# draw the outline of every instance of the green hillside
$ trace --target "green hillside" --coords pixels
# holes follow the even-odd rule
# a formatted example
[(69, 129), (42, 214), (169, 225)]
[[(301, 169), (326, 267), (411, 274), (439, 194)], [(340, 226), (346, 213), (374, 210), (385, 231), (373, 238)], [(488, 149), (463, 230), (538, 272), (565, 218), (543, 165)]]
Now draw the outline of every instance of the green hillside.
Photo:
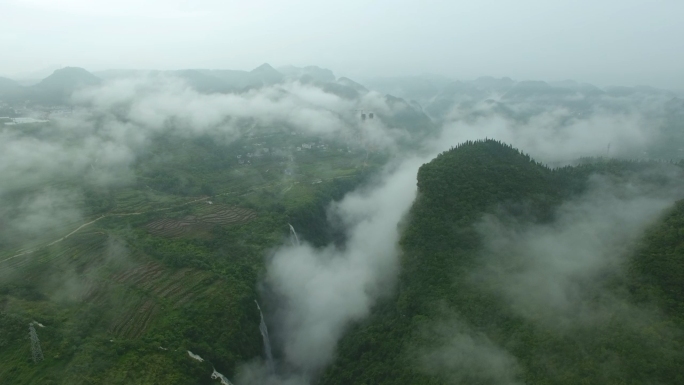
[[(507, 145), (488, 140), (465, 143), (444, 153), (421, 167), (418, 176), (419, 195), (412, 208), (401, 241), (403, 252), (401, 263), (402, 270), (395, 296), (378, 304), (370, 318), (353, 326), (339, 344), (337, 361), (321, 376), (321, 384), (599, 384), (675, 384), (684, 382), (684, 336), (682, 327), (681, 282), (684, 257), (682, 223), (684, 216), (681, 203), (639, 243), (634, 244), (623, 273), (618, 269), (580, 284), (581, 308), (594, 318), (586, 322), (577, 314), (565, 314), (554, 323), (536, 322), (546, 316), (542, 307), (532, 309), (538, 313), (530, 317), (516, 310), (508, 297), (500, 295), (507, 281), (486, 280), (488, 246), (482, 228), (484, 218), (495, 218), (502, 227), (512, 226), (514, 238), (524, 235), (521, 228), (550, 229), (559, 226), (559, 206), (586, 192), (591, 184), (590, 175), (625, 178), (659, 164), (634, 162), (600, 161), (553, 171)], [(528, 261), (514, 250), (505, 250), (496, 267), (505, 276), (518, 273)], [(650, 180), (657, 188), (662, 181)]]
[[(233, 379), (238, 366), (263, 356), (259, 313), (254, 301), (259, 298), (257, 287), (270, 251), (288, 240), (290, 222), (302, 236), (314, 244), (324, 244), (340, 237), (325, 226), (326, 206), (360, 184), (382, 160), (360, 151), (338, 151), (337, 145), (294, 154), (277, 152), (278, 147), (316, 138), (301, 138), (275, 131), (263, 137), (250, 137), (225, 145), (200, 137), (193, 141), (173, 136), (157, 137), (133, 167), (130, 183), (98, 188), (87, 175), (47, 175), (34, 186), (17, 186), (16, 193), (4, 195), (0, 221), (0, 384), (211, 384), (212, 367)], [(69, 191), (82, 216), (66, 216), (42, 233), (27, 234), (12, 226), (29, 196), (44, 194), (45, 188)], [(34, 364), (28, 335), (32, 321), (40, 341), (45, 360)], [(191, 359), (187, 350), (204, 358), (204, 363)]]
[(643, 303), (655, 302), (671, 317), (680, 325), (684, 326), (684, 264), (682, 260), (684, 256), (684, 201), (679, 201), (672, 211), (664, 218), (662, 222), (650, 230), (643, 239), (639, 250), (630, 267), (630, 274), (632, 278), (630, 288), (637, 300)]

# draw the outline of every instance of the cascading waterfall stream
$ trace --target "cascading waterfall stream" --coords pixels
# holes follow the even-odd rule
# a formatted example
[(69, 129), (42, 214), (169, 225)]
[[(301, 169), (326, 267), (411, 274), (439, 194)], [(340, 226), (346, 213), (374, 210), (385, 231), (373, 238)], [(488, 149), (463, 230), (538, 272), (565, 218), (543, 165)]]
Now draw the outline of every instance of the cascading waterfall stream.
[(270, 373), (275, 373), (275, 367), (274, 365), (270, 341), (267, 327), (265, 323), (263, 314), (259, 305), (257, 301), (255, 300), (256, 305), (259, 310), (261, 318), (259, 328), (263, 339), (264, 351), (266, 358), (266, 362), (267, 368)]
[(214, 380), (218, 379), (220, 380), (222, 385), (233, 385), (228, 379), (227, 377), (226, 377), (222, 374), (218, 372), (217, 372), (215, 368), (213, 368), (213, 372), (211, 375), (211, 379), (215, 379)]
[(288, 223), (290, 230), (291, 235), (293, 238), (293, 245), (295, 246), (299, 246), (300, 244), (297, 234), (294, 228), (291, 224)]

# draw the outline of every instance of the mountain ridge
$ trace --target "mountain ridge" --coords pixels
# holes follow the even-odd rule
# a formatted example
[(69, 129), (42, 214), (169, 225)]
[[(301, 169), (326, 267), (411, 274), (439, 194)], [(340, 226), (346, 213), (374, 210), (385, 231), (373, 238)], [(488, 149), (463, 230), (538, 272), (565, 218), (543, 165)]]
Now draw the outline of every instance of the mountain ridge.
[[(677, 360), (684, 357), (677, 349), (684, 347), (684, 339), (664, 336), (684, 330), (670, 318), (655, 326), (661, 335), (653, 336), (647, 324), (633, 323), (621, 313), (608, 323), (574, 324), (570, 332), (559, 332), (520, 314), (500, 292), (497, 281), (486, 279), (488, 272), (507, 269), (508, 252), (512, 258), (515, 249), (504, 248), (497, 265), (487, 265), (484, 253), (492, 247), (481, 227), (498, 222), (496, 229), (513, 225), (513, 234), (519, 234), (524, 226), (540, 229), (553, 229), (567, 202), (582, 196), (592, 185), (591, 174), (612, 175), (616, 172), (631, 175), (659, 165), (620, 162), (594, 163), (577, 168), (550, 169), (509, 145), (492, 140), (463, 143), (441, 154), (421, 167), (418, 174), (418, 193), (401, 238), (401, 271), (396, 294), (390, 299), (379, 303), (369, 318), (354, 325), (339, 343), (337, 360), (321, 377), (320, 384), (362, 383), (386, 384), (407, 383), (542, 383), (571, 384), (583, 381), (616, 382), (638, 384), (654, 380), (663, 383), (676, 383), (679, 376)], [(674, 252), (678, 242), (684, 242), (684, 233), (670, 232), (668, 267), (657, 267), (649, 248), (660, 241), (644, 243), (645, 250), (626, 262), (631, 266), (643, 266), (625, 281), (619, 273), (608, 272), (583, 289), (591, 294), (596, 286), (622, 299), (619, 306), (637, 306), (639, 301), (630, 291), (650, 299), (641, 302), (653, 303), (654, 291), (643, 282), (651, 282), (654, 276), (676, 271), (667, 285), (680, 275), (684, 249)], [(673, 223), (684, 223), (681, 209), (683, 200), (673, 218), (653, 229), (658, 234)], [(606, 358), (599, 352), (606, 352), (625, 363), (609, 372), (605, 372)], [(511, 268), (525, 269), (524, 255), (516, 257)], [(679, 302), (668, 306), (681, 318)], [(587, 298), (589, 308), (604, 306)], [(490, 371), (491, 365), (503, 365), (502, 371)], [(675, 296), (666, 297), (664, 304), (670, 304)], [(651, 367), (659, 367), (659, 373), (647, 370)], [(639, 264), (645, 254), (650, 261)], [(479, 358), (474, 361), (467, 359), (471, 355)], [(534, 308), (543, 315), (543, 308)]]

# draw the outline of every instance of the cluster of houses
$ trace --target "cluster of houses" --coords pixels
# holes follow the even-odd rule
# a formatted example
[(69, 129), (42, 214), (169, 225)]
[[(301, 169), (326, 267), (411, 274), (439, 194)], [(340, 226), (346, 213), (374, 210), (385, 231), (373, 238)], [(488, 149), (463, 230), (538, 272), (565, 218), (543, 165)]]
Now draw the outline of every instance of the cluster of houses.
[(18, 125), (23, 124), (40, 123), (44, 123), (49, 122), (49, 120), (45, 120), (32, 118), (28, 117), (0, 117), (0, 123), (3, 123), (5, 125)]
[(49, 119), (57, 117), (68, 116), (73, 113), (72, 108), (68, 107), (34, 106), (30, 107), (22, 106), (11, 106), (5, 103), (0, 102), (0, 124), (9, 125), (15, 125), (41, 123), (49, 122)]
[[(250, 160), (246, 158), (253, 158), (251, 157), (259, 158), (265, 155), (270, 153), (270, 149), (266, 147), (260, 147), (262, 148), (258, 148), (253, 152), (249, 152), (243, 155), (241, 155), (243, 154), (237, 155), (237, 157), (239, 164), (251, 164)], [(243, 147), (246, 148), (246, 146)]]
[[(249, 157), (250, 158), (259, 158), (272, 153), (272, 154), (277, 155), (278, 151), (276, 148), (270, 149), (267, 147), (260, 147), (264, 145), (261, 143), (257, 143), (253, 145), (256, 147), (252, 152), (248, 152), (244, 154), (237, 155), (238, 163), (241, 164), (251, 164)], [(295, 150), (298, 151), (315, 149), (319, 149), (324, 151), (328, 151), (328, 146), (322, 142), (312, 142), (308, 143), (303, 143), (299, 146), (295, 146)], [(247, 146), (243, 146), (243, 149), (247, 149)]]
[[(286, 147), (281, 149), (276, 147), (265, 147), (266, 143), (252, 143), (254, 144), (241, 146), (245, 152), (242, 154), (236, 155), (237, 160), (240, 165), (249, 165), (254, 158), (260, 158), (269, 155), (280, 157), (292, 156)], [(330, 149), (328, 145), (323, 142), (323, 140), (315, 140), (317, 141), (305, 142), (293, 147), (289, 147), (290, 150), (294, 150), (298, 152), (309, 150), (329, 151)], [(354, 152), (348, 146), (345, 148), (338, 148), (337, 151), (350, 153)]]
[(309, 143), (304, 143), (300, 146), (295, 147), (296, 151), (301, 151), (304, 149), (313, 149), (317, 148), (323, 150), (323, 151), (327, 151), (327, 146), (321, 142), (317, 143), (316, 142), (313, 142)]

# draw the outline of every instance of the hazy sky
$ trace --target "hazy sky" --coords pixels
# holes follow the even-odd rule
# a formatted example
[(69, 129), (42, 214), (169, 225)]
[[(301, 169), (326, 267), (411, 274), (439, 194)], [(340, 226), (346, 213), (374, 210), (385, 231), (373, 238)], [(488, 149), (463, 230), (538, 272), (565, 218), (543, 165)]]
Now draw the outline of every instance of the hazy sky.
[(562, 80), (569, 78), (601, 84), (644, 84), (684, 90), (684, 1), (676, 0), (511, 0), (445, 1), (423, 0), (354, 0), (332, 1), (308, 0), (0, 0), (0, 74), (17, 75), (57, 66), (80, 66), (92, 71), (113, 68), (152, 68), (159, 69), (204, 68), (250, 69), (268, 61), (273, 65), (317, 65), (333, 69), (336, 74), (352, 76), (379, 75), (384, 76), (429, 73), (467, 79), (483, 75), (508, 76), (518, 79)]

